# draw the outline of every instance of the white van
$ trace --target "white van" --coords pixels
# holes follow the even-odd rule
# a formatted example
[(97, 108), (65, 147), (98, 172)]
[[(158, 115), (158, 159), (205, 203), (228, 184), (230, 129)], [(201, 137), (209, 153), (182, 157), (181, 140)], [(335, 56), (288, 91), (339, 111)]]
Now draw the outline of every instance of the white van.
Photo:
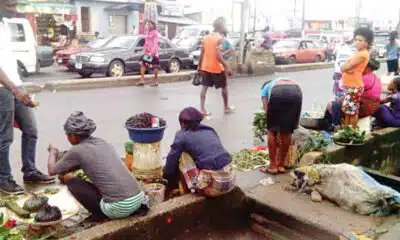
[(11, 19), (4, 18), (3, 20), (6, 24), (5, 23), (6, 28), (9, 32), (10, 40), (10, 45), (15, 56), (18, 62), (18, 66), (24, 75), (28, 74), (37, 73), (40, 69), (40, 65), (38, 59), (37, 45), (34, 33), (30, 24), (28, 20), (23, 18), (9, 18)]
[(176, 44), (180, 41), (185, 39), (196, 38), (201, 38), (207, 35), (213, 31), (213, 27), (209, 25), (192, 25), (190, 26), (186, 26), (181, 28), (176, 36), (172, 41), (175, 45)]

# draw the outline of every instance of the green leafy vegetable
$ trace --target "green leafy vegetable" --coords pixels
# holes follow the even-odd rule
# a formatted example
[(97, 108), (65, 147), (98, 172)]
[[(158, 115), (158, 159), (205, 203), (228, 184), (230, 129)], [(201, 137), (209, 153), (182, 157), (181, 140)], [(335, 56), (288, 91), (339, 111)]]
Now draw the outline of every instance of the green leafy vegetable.
[(18, 196), (14, 195), (7, 195), (9, 196), (1, 197), (0, 200), (0, 207), (5, 207), (6, 205), (4, 204), (8, 201), (16, 201), (18, 198)]
[(6, 203), (6, 207), (13, 212), (19, 216), (19, 217), (24, 218), (29, 218), (30, 216), (30, 212), (25, 210), (19, 206), (16, 202), (12, 201), (7, 201)]
[(264, 138), (267, 133), (266, 126), (267, 128), (267, 119), (266, 114), (263, 109), (262, 111), (254, 112), (253, 124), (252, 122), (253, 127), (253, 131), (254, 137), (258, 138), (261, 142), (265, 142)]
[(363, 144), (365, 143), (366, 131), (360, 132), (358, 128), (354, 129), (353, 127), (349, 126), (345, 126), (342, 130), (336, 133), (332, 138), (335, 142), (349, 144)]
[(264, 152), (252, 152), (248, 150), (241, 150), (240, 152), (230, 154), (232, 155), (233, 165), (238, 169), (243, 171), (250, 170), (254, 169), (255, 167), (264, 165), (268, 163), (269, 156), (268, 153)]
[(320, 132), (316, 131), (312, 131), (311, 133), (312, 139), (311, 141), (300, 149), (299, 150), (298, 158), (301, 159), (303, 155), (309, 152), (319, 151), (329, 145), (329, 140), (326, 139)]
[(53, 195), (57, 194), (60, 190), (59, 188), (47, 188), (44, 190), (44, 194), (48, 194)]

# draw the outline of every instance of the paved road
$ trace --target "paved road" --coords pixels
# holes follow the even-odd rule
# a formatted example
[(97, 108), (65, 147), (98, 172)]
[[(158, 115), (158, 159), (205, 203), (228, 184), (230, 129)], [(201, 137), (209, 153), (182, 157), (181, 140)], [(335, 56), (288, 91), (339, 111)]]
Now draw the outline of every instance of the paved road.
[[(37, 112), (37, 116), (39, 124), (38, 165), (41, 169), (46, 169), (47, 154), (46, 150), (47, 146), (51, 141), (62, 149), (69, 147), (63, 132), (62, 127), (69, 114), (75, 110), (82, 110), (97, 123), (98, 128), (95, 135), (109, 140), (122, 155), (124, 151), (124, 142), (129, 139), (123, 124), (127, 118), (134, 114), (146, 111), (163, 117), (167, 120), (168, 126), (163, 143), (163, 153), (166, 154), (176, 132), (178, 128), (178, 114), (184, 107), (191, 106), (199, 107), (199, 88), (193, 86), (188, 82), (178, 82), (180, 83), (163, 84), (156, 88), (146, 87), (142, 88), (138, 87), (115, 88), (53, 93), (47, 92), (40, 93), (36, 97), (41, 104)], [(208, 110), (213, 114), (211, 119), (204, 122), (215, 127), (228, 151), (237, 151), (252, 145), (252, 113), (262, 107), (259, 94), (261, 86), (265, 81), (281, 74), (269, 76), (231, 79), (230, 86), (230, 102), (236, 106), (237, 112), (231, 115), (224, 115), (220, 91), (210, 90), (207, 99)], [(318, 70), (285, 74), (295, 78), (299, 83), (303, 91), (304, 98), (303, 105), (304, 110), (309, 109), (314, 102), (325, 104), (332, 99), (332, 82), (331, 78), (332, 69)], [(19, 170), (21, 166), (19, 158), (20, 148), (20, 135), (17, 130), (12, 150), (15, 177), (20, 180)]]

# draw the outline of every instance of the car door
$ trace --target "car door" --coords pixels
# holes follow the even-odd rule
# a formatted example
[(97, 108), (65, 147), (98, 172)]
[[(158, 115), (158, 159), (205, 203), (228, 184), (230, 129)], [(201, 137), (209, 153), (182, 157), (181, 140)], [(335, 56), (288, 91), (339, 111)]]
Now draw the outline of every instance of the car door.
[(7, 23), (6, 27), (9, 32), (10, 38), (10, 45), (14, 54), (15, 58), (23, 64), (26, 69), (28, 73), (36, 73), (39, 69), (37, 64), (38, 60), (37, 55), (36, 41), (31, 27), (28, 22), (21, 19), (9, 19), (4, 21)]
[(300, 41), (299, 47), (297, 51), (296, 58), (296, 62), (302, 63), (307, 61), (307, 46), (305, 42), (306, 41)]
[(307, 62), (314, 62), (316, 59), (318, 54), (317, 53), (317, 48), (312, 41), (307, 41), (306, 43), (308, 52), (307, 53)]
[(170, 49), (168, 48), (169, 46), (163, 38), (160, 38), (159, 41), (159, 63), (163, 69), (166, 69), (171, 58)]
[(144, 53), (144, 49), (145, 39), (144, 37), (139, 37), (134, 44), (134, 45), (131, 49), (131, 51), (130, 56), (126, 62), (128, 71), (131, 72), (135, 72), (140, 70), (140, 60)]

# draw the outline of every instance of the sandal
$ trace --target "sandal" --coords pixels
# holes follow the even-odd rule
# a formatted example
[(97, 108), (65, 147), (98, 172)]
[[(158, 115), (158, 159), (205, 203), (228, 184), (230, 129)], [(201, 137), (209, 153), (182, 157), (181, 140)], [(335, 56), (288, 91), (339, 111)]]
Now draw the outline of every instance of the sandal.
[(283, 167), (278, 167), (278, 172), (283, 174), (288, 172), (287, 171), (284, 167)]
[(158, 87), (159, 83), (155, 83), (153, 84), (149, 85), (152, 87)]
[(278, 169), (272, 169), (269, 167), (261, 167), (259, 170), (264, 173), (269, 174), (275, 175), (278, 174)]
[(211, 116), (211, 113), (209, 112), (202, 112), (202, 113), (204, 117)]
[(138, 82), (140, 83), (136, 83), (135, 86), (144, 86), (145, 84), (146, 83)]
[(236, 109), (235, 107), (231, 106), (229, 108), (224, 110), (224, 113), (227, 114), (234, 113)]

